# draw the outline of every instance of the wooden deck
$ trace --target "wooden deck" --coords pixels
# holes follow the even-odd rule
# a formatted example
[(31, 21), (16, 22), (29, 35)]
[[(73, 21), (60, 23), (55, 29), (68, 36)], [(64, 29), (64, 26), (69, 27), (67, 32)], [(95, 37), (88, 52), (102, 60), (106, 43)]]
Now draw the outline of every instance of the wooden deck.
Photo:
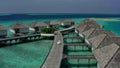
[(68, 31), (73, 29), (73, 31), (75, 27), (74, 26), (74, 25), (70, 27), (59, 31), (62, 31), (60, 32)]
[(54, 39), (55, 37), (54, 42), (52, 48), (47, 58), (42, 67), (43, 68), (60, 68), (61, 63), (63, 56), (63, 45), (64, 47), (63, 41), (63, 37), (61, 33), (60, 32), (56, 32), (55, 36)]

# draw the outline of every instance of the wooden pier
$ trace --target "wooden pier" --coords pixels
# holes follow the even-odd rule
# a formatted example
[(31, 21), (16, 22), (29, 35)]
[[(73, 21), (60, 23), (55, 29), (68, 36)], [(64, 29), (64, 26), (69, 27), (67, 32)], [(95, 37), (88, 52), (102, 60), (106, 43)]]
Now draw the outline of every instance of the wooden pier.
[(52, 48), (49, 54), (42, 67), (43, 68), (60, 68), (61, 63), (63, 56), (63, 45), (64, 47), (63, 40), (63, 36), (62, 35), (59, 31), (55, 33), (55, 35), (54, 39), (55, 37), (54, 42)]
[[(41, 34), (32, 34), (28, 35), (16, 36), (8, 38), (0, 38), (0, 43), (2, 48), (2, 46), (10, 45), (14, 44), (21, 43), (27, 42), (33, 40), (31, 41), (35, 40), (39, 40), (41, 38)], [(13, 42), (14, 40), (14, 43)]]

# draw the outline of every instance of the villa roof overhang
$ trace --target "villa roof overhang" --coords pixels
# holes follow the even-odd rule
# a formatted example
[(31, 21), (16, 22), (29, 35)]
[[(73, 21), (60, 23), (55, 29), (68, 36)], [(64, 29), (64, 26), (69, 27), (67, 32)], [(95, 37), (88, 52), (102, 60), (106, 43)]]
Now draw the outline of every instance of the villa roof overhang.
[[(102, 26), (100, 25), (95, 21), (91, 19), (86, 19), (84, 20), (74, 28), (78, 29), (79, 29), (79, 28), (84, 30), (82, 31), (85, 31), (91, 28), (103, 29), (102, 28)], [(84, 29), (81, 27), (86, 26)]]
[(31, 27), (39, 27), (43, 26), (47, 26), (49, 25), (43, 22), (34, 22), (28, 25)]
[(30, 27), (25, 24), (21, 22), (19, 22), (14, 24), (13, 24), (9, 27), (13, 29), (25, 28), (29, 28)]

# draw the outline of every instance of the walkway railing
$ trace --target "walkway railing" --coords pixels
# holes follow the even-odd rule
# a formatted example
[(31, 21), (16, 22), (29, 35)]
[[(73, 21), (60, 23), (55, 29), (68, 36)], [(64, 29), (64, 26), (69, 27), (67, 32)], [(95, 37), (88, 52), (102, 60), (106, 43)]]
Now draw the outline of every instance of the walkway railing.
[(0, 38), (0, 41), (5, 41), (17, 39), (24, 38), (32, 37), (41, 36), (41, 34), (33, 34), (29, 35), (26, 35), (13, 37), (7, 38)]

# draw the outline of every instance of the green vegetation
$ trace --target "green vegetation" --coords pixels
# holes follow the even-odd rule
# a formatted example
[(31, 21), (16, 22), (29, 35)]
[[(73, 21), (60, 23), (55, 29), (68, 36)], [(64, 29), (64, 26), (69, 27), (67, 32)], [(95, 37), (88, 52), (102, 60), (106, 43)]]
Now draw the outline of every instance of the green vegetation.
[(51, 27), (49, 28), (45, 28), (41, 30), (41, 33), (46, 33), (53, 34), (55, 30), (55, 29)]

